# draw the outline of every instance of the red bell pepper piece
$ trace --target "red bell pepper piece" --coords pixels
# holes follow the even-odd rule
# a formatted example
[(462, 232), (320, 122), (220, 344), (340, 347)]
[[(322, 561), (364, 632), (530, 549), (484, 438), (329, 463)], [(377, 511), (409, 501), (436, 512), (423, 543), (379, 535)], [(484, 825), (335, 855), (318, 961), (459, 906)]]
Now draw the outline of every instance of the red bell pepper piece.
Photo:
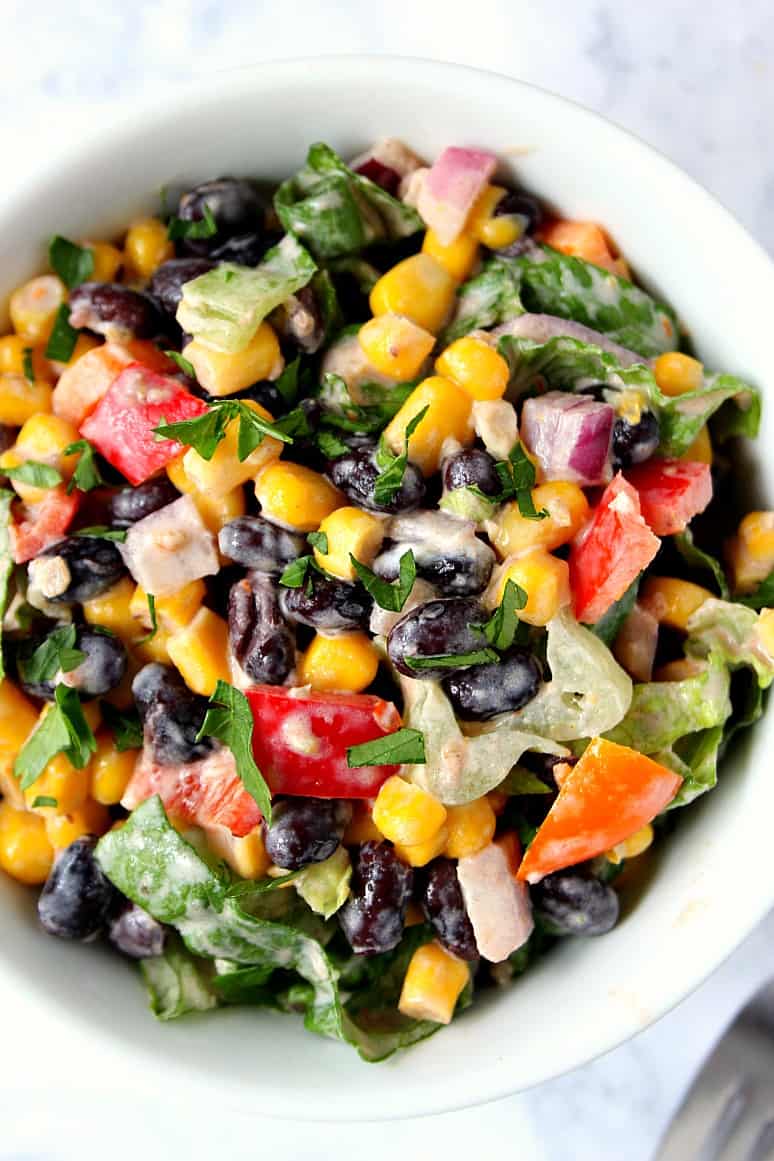
[(572, 547), (569, 559), (570, 578), (575, 614), (578, 620), (588, 624), (595, 623), (621, 597), (632, 582), (657, 554), (661, 544), (642, 517), (637, 490), (618, 473), (606, 488), (589, 524)]
[(159, 374), (140, 363), (133, 363), (117, 376), (93, 412), (81, 425), (80, 431), (108, 461), (135, 486), (154, 476), (183, 451), (183, 446), (177, 441), (158, 438), (153, 430), (163, 422), (172, 423), (200, 416), (208, 409), (204, 401), (192, 395), (173, 377)]
[(400, 715), (392, 703), (372, 695), (320, 692), (299, 693), (284, 687), (260, 685), (245, 691), (254, 716), (253, 748), (256, 762), (274, 793), (329, 798), (367, 799), (376, 795), (383, 782), (399, 769), (397, 765), (387, 765), (349, 768), (346, 753), (348, 747), (379, 738), (400, 728)]
[(81, 496), (77, 491), (68, 496), (63, 486), (48, 491), (44, 499), (23, 509), (24, 517), (20, 522), (10, 524), (9, 533), (14, 561), (19, 564), (29, 561), (49, 546), (63, 538), (78, 509)]
[(650, 460), (627, 471), (626, 477), (638, 492), (643, 517), (654, 533), (660, 537), (682, 532), (693, 518), (707, 507), (712, 497), (712, 483), (710, 466), (704, 463), (677, 459)]

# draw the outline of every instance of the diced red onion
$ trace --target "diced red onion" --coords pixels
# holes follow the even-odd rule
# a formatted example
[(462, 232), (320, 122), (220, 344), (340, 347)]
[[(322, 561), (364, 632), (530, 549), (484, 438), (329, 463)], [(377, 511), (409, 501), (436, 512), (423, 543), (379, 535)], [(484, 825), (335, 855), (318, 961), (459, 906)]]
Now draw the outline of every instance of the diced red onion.
[(615, 412), (612, 406), (587, 397), (563, 392), (550, 392), (544, 395), (526, 400), (522, 408), (521, 437), (526, 447), (537, 459), (544, 479), (572, 481), (584, 487), (607, 483), (612, 475), (610, 449)]
[(490, 153), (479, 150), (454, 147), (448, 147), (442, 153), (427, 173), (418, 196), (418, 210), (427, 225), (435, 231), (442, 245), (447, 245), (453, 242), (462, 231), (471, 208), (495, 171), (497, 159)]
[(616, 357), (622, 366), (627, 367), (636, 364), (648, 364), (652, 361), (612, 341), (604, 335), (582, 324), (547, 314), (534, 313), (526, 313), (494, 329), (491, 334), (497, 338), (507, 335), (543, 343), (558, 337), (565, 337), (596, 346)]

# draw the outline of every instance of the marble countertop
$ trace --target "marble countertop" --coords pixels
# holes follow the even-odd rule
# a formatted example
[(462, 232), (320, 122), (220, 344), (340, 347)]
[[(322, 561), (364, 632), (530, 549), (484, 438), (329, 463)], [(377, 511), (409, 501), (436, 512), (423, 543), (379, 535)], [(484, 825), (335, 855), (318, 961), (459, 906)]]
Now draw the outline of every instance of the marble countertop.
[[(91, 118), (104, 118), (137, 94), (157, 93), (194, 76), (276, 57), (332, 52), (387, 51), (459, 61), (519, 76), (594, 107), (660, 148), (704, 184), (774, 253), (774, 157), (770, 145), (774, 106), (774, 28), (767, 0), (737, 0), (733, 6), (714, 0), (656, 0), (638, 6), (595, 0), (539, 4), (532, 0), (477, 0), (475, 6), (440, 0), (324, 4), (316, 0), (229, 0), (136, 0), (132, 5), (81, 0), (76, 9), (46, 0), (38, 4), (4, 0), (3, 66), (0, 70), (0, 131), (4, 174), (12, 180), (26, 160)], [(511, 1141), (521, 1158), (542, 1161), (650, 1161), (657, 1139), (702, 1057), (736, 1010), (774, 968), (774, 914), (701, 989), (658, 1024), (596, 1063), (518, 1097), (488, 1107), (415, 1122), (366, 1128), (291, 1126), (253, 1116), (234, 1126), (228, 1157), (254, 1156), (257, 1138), (265, 1155), (280, 1151), (288, 1159), (367, 1156), (374, 1161), (403, 1149), (417, 1155), (431, 1147), (449, 1161)], [(80, 1157), (103, 1156), (104, 1135), (126, 1108), (104, 1093), (85, 1138), (78, 1124), (91, 1088), (68, 1082), (81, 1104), (76, 1118), (71, 1099), (41, 1098), (41, 1077), (29, 1085), (7, 1059), (0, 1061), (0, 1160), (73, 1157), (76, 1138)], [(200, 1126), (194, 1131), (161, 1105), (144, 1108), (143, 1156), (195, 1159), (219, 1143)], [(124, 1139), (115, 1142), (115, 1158), (136, 1157), (140, 1145)]]

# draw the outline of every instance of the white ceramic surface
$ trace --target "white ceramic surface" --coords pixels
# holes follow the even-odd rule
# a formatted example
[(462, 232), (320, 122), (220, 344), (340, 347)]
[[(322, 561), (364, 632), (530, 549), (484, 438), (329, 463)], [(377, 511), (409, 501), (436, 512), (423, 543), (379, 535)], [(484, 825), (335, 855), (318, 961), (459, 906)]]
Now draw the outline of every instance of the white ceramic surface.
[[(151, 1021), (132, 973), (94, 950), (45, 941), (34, 926), (27, 894), (1, 884), (4, 936), (0, 952), (0, 990), (36, 989), (64, 1043), (71, 1032), (93, 1067), (110, 1066), (114, 1076), (142, 1074), (150, 1086), (183, 1079), (190, 1092), (228, 1091), (234, 1099), (259, 1099), (262, 1113), (324, 1119), (414, 1115), (483, 1101), (541, 1081), (604, 1051), (649, 1023), (697, 984), (761, 918), (774, 899), (765, 868), (772, 794), (765, 755), (772, 731), (770, 718), (734, 756), (733, 776), (696, 809), (667, 847), (658, 874), (636, 911), (604, 939), (561, 949), (496, 1001), (480, 1004), (449, 1030), (379, 1068), (365, 1068), (346, 1048), (309, 1038), (294, 1020), (259, 1013), (233, 1012), (164, 1027)], [(576, 106), (507, 79), (449, 66), (384, 58), (286, 62), (218, 79), (137, 114), (54, 166), (46, 177), (0, 202), (0, 292), (39, 265), (42, 241), (53, 228), (74, 235), (118, 228), (134, 212), (154, 205), (158, 188), (236, 169), (280, 178), (297, 166), (309, 141), (323, 137), (346, 154), (385, 132), (399, 134), (428, 155), (448, 142), (478, 144), (498, 150), (508, 170), (568, 213), (602, 219), (647, 281), (677, 305), (707, 363), (746, 374), (765, 387), (768, 370), (768, 306), (774, 295), (774, 271), (764, 254), (708, 195), (648, 147)], [(746, 867), (743, 891), (727, 867)], [(762, 437), (772, 438), (772, 419)]]

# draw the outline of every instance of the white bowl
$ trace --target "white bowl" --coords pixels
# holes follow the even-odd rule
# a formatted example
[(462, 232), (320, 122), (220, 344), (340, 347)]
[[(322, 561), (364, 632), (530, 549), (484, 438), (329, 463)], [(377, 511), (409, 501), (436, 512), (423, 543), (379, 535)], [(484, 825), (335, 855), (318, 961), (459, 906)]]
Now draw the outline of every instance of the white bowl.
[[(452, 1109), (512, 1093), (582, 1064), (643, 1029), (691, 991), (737, 945), (774, 902), (774, 882), (768, 866), (774, 793), (770, 766), (774, 716), (759, 724), (725, 764), (719, 789), (684, 814), (639, 905), (605, 938), (565, 942), (510, 989), (482, 998), (463, 1018), (428, 1041), (376, 1067), (362, 1064), (350, 1048), (307, 1035), (298, 1019), (247, 1009), (225, 1011), (161, 1026), (146, 1010), (142, 987), (133, 969), (98, 949), (52, 940), (37, 929), (29, 892), (1, 881), (0, 993), (10, 1014), (33, 1010), (76, 1072), (82, 1063), (93, 1076), (108, 1068), (115, 1081), (214, 1099), (248, 1101), (262, 1115), (341, 1120), (398, 1117)], [(348, 157), (382, 134), (397, 135), (431, 158), (446, 143), (476, 145), (496, 150), (506, 171), (569, 214), (604, 222), (640, 276), (675, 305), (709, 366), (740, 373), (764, 388), (770, 375), (774, 268), (763, 252), (716, 201), (663, 157), (612, 124), (570, 102), (507, 78), (455, 66), (407, 58), (327, 58), (269, 64), (213, 79), (141, 110), (83, 145), (75, 132), (56, 164), (14, 193), (0, 193), (0, 297), (42, 265), (46, 238), (55, 231), (74, 237), (107, 237), (138, 213), (158, 207), (158, 189), (232, 172), (281, 179), (298, 168), (311, 141), (324, 139)], [(758, 464), (766, 495), (774, 494), (774, 461), (761, 455)], [(762, 447), (774, 440), (774, 408), (765, 413)], [(17, 1018), (15, 1036), (21, 1049), (23, 1021)]]

